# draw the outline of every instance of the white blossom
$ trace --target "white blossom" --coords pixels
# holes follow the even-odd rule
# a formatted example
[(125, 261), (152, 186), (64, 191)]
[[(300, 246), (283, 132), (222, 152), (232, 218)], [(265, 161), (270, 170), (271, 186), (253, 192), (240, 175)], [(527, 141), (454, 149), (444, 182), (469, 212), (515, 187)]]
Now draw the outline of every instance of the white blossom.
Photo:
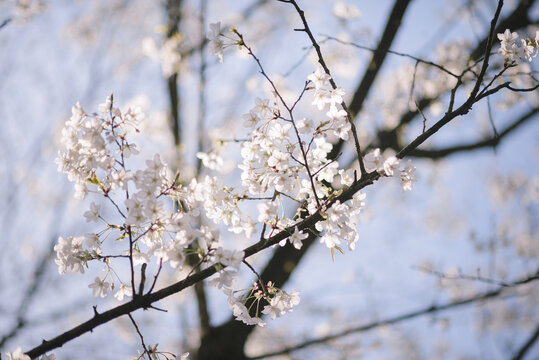
[(16, 348), (15, 351), (6, 353), (7, 356), (9, 360), (31, 360), (30, 356), (27, 355), (23, 353), (21, 348), (19, 347), (20, 348)]
[(115, 298), (119, 301), (123, 301), (123, 300), (125, 296), (130, 297), (132, 296), (132, 289), (130, 286), (123, 284), (121, 284), (118, 290), (114, 295)]
[(220, 64), (223, 62), (223, 52), (225, 45), (223, 40), (220, 26), (220, 22), (216, 22), (218, 23), (213, 23), (208, 26), (210, 26), (210, 30), (207, 35), (209, 42), (208, 46), (210, 54), (213, 55), (218, 56)]
[(376, 148), (365, 155), (364, 160), (364, 164), (367, 171), (379, 171), (383, 169), (383, 165), (381, 153), (379, 148)]
[(303, 242), (307, 237), (308, 239), (308, 234), (301, 231), (300, 231), (296, 228), (293, 234), (288, 238), (290, 243), (297, 249), (301, 249)]
[(333, 12), (335, 16), (341, 19), (345, 20), (349, 20), (357, 18), (361, 16), (361, 13), (359, 9), (355, 6), (351, 4), (347, 4), (341, 1), (337, 1), (339, 2), (336, 2), (333, 8)]
[(99, 277), (95, 277), (94, 283), (91, 283), (88, 287), (93, 289), (93, 295), (97, 297), (98, 296), (102, 297), (103, 298), (107, 296), (108, 291), (110, 287), (110, 283)]
[(400, 170), (401, 174), (400, 174), (402, 185), (403, 191), (407, 191), (412, 189), (413, 182), (415, 181), (415, 170), (416, 168), (412, 165), (410, 160), (408, 160), (408, 161), (404, 167)]
[(86, 219), (87, 222), (97, 222), (99, 221), (100, 209), (100, 205), (96, 204), (93, 201), (90, 205), (90, 210), (87, 211), (83, 214)]
[(399, 160), (395, 156), (391, 156), (386, 159), (383, 164), (384, 174), (387, 176), (393, 176), (396, 169), (399, 164)]

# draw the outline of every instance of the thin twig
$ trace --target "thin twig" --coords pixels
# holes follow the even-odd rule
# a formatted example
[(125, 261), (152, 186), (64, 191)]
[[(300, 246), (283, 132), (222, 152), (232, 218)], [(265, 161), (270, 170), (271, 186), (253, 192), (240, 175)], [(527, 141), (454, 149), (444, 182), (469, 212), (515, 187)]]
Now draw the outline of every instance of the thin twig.
[[(387, 50), (387, 53), (403, 57), (406, 57), (415, 60), (417, 66), (417, 63), (422, 63), (436, 68), (448, 74), (453, 77), (458, 78), (459, 76), (441, 65), (412, 55), (391, 50)], [(361, 45), (351, 42), (342, 40), (326, 34), (320, 34), (327, 38), (319, 43), (325, 42), (328, 40), (332, 40), (344, 45), (349, 45), (357, 48), (374, 52), (376, 51), (376, 49)]]
[(261, 289), (266, 296), (268, 295), (266, 290), (265, 285), (263, 280), (255, 269), (244, 259), (242, 262), (246, 265), (247, 265), (250, 270), (256, 275), (258, 282), (261, 288)]
[[(303, 25), (303, 29), (295, 29), (299, 31), (304, 31), (308, 36), (317, 54), (319, 64), (320, 64), (326, 73), (330, 77), (329, 81), (333, 89), (337, 89), (337, 86), (332, 77), (329, 69), (324, 59), (319, 45), (314, 37), (306, 19), (304, 12), (299, 6), (295, 0), (288, 1), (282, 1), (293, 5), (300, 17)], [(343, 99), (340, 105), (345, 111), (347, 115), (347, 121), (350, 123), (353, 136), (361, 174), (363, 177), (367, 172), (365, 168), (362, 156), (356, 127), (349, 110), (346, 104)]]
[(160, 258), (158, 271), (157, 272), (154, 277), (154, 279), (150, 288), (147, 293), (148, 294), (152, 292), (156, 284), (158, 278), (161, 271), (162, 267), (163, 258)]
[(144, 341), (144, 338), (139, 328), (131, 314), (129, 312), (128, 316), (136, 330), (137, 334), (138, 334), (144, 351), (143, 355), (146, 354), (147, 354), (149, 360), (152, 360), (151, 357), (150, 353)]
[(455, 275), (448, 274), (428, 268), (424, 267), (415, 267), (415, 266), (411, 269), (417, 270), (423, 272), (427, 274), (433, 275), (441, 279), (452, 280), (463, 280), (476, 281), (491, 284), (497, 285), (501, 287), (510, 287), (514, 286), (510, 283), (505, 282), (500, 280), (488, 278), (478, 275), (480, 274), (474, 275), (470, 275), (464, 274), (460, 272)]
[(299, 96), (298, 100), (294, 103), (292, 107), (288, 106), (287, 104), (273, 82), (267, 74), (262, 66), (261, 62), (258, 58), (254, 53), (251, 47), (246, 44), (243, 37), (241, 33), (234, 29), (234, 33), (239, 37), (239, 45), (245, 47), (248, 51), (249, 55), (254, 59), (257, 64), (262, 75), (269, 83), (274, 91), (275, 94), (283, 106), (287, 111), (290, 117), (291, 122), (295, 132), (302, 155), (304, 159), (304, 164), (310, 180), (313, 193), (318, 206), (320, 206), (320, 201), (317, 193), (315, 184), (314, 183), (314, 179), (309, 166), (306, 152), (298, 130), (294, 120), (293, 113), (293, 109), (306, 90), (307, 88), (307, 82), (305, 85), (303, 90)]
[[(443, 304), (434, 305), (408, 313), (359, 326), (340, 331), (333, 334), (309, 340), (293, 346), (286, 347), (280, 350), (250, 358), (250, 360), (261, 359), (274, 356), (287, 354), (310, 346), (323, 343), (341, 338), (352, 334), (367, 331), (382, 326), (399, 323), (411, 319), (425, 315), (450, 309), (497, 297), (508, 291), (506, 287), (500, 287), (497, 289), (485, 292)], [(527, 277), (523, 278), (507, 284), (510, 287), (515, 287), (532, 282), (539, 279), (539, 272)]]
[[(397, 157), (401, 159), (406, 156), (444, 126), (457, 117), (468, 113), (473, 105), (483, 97), (494, 92), (487, 92), (480, 96), (478, 95), (482, 81), (486, 73), (489, 64), (490, 50), (492, 46), (494, 35), (495, 26), (503, 5), (503, 0), (499, 0), (495, 14), (492, 20), (487, 43), (484, 51), (485, 54), (481, 70), (473, 88), (468, 98), (460, 107), (453, 111), (448, 111), (441, 119), (411, 142), (404, 148), (398, 152)], [(497, 91), (502, 88), (507, 86), (508, 85), (496, 87)], [(454, 97), (454, 93), (452, 91), (452, 101)], [(451, 110), (452, 105), (450, 105)]]
[(516, 354), (513, 358), (513, 360), (520, 360), (524, 358), (524, 357), (530, 349), (539, 338), (539, 325), (538, 325), (534, 332), (530, 337), (523, 345)]
[(0, 29), (1, 29), (11, 22), (12, 20), (12, 18), (8, 18), (4, 20), (0, 25)]

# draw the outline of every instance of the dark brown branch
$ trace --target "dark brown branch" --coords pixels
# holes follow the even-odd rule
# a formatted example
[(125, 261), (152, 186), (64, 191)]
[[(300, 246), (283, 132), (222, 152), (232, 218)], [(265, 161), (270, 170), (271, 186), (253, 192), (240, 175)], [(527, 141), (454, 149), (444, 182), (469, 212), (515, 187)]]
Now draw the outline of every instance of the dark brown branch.
[(385, 325), (394, 324), (425, 315), (442, 311), (474, 303), (504, 295), (508, 292), (508, 288), (514, 287), (532, 282), (539, 279), (539, 271), (532, 275), (507, 284), (507, 286), (499, 288), (472, 296), (443, 304), (434, 305), (415, 311), (360, 326), (337, 332), (331, 335), (309, 340), (297, 345), (288, 347), (281, 350), (253, 357), (250, 359), (260, 359), (273, 356), (281, 355), (305, 348), (309, 346), (323, 343), (341, 338), (355, 333), (367, 331)]
[(0, 25), (0, 29), (1, 29), (7, 25), (10, 24), (8, 23), (12, 21), (12, 19), (10, 18), (8, 18), (4, 20)]
[(130, 313), (128, 316), (132, 323), (136, 331), (139, 336), (141, 343), (142, 346), (144, 351), (142, 355), (147, 354), (149, 360), (152, 360), (151, 357), (149, 350), (145, 343), (144, 338), (136, 322)]
[(181, 142), (181, 131), (179, 109), (179, 98), (177, 82), (178, 80), (178, 76), (176, 73), (167, 78), (167, 83), (169, 94), (171, 108), (170, 109), (171, 121), (171, 125), (174, 138), (174, 144), (178, 149)]
[[(536, 21), (531, 20), (528, 13), (535, 1), (536, 0), (521, 0), (517, 6), (510, 15), (501, 20), (496, 28), (495, 33), (500, 33), (508, 28), (514, 30), (512, 31), (528, 26)], [(415, 117), (419, 115), (419, 111), (410, 111), (402, 115), (399, 124), (393, 129), (389, 131), (381, 131), (378, 137), (381, 143), (376, 145), (382, 149), (394, 147), (390, 145), (396, 143), (394, 140), (397, 135), (398, 130), (405, 125), (411, 122)], [(472, 52), (470, 56), (470, 60), (478, 60), (484, 54), (484, 50), (487, 42), (488, 36), (481, 40)], [(423, 98), (418, 101), (419, 106), (417, 107), (423, 110), (437, 99)]]
[(524, 357), (531, 348), (539, 338), (539, 325), (538, 325), (534, 332), (527, 341), (526, 341), (513, 358), (513, 360), (520, 360), (524, 358)]
[[(170, 116), (171, 126), (174, 138), (174, 143), (178, 151), (181, 141), (182, 136), (181, 132), (180, 111), (180, 101), (178, 83), (178, 73), (176, 72), (167, 78), (168, 93), (171, 107), (170, 110)], [(181, 8), (182, 0), (167, 0), (167, 13), (168, 21), (167, 38), (170, 38), (179, 32), (179, 24), (181, 20)]]
[(431, 127), (425, 131), (403, 149), (397, 153), (397, 157), (401, 159), (410, 154), (411, 151), (415, 149), (444, 126), (457, 117), (468, 113), (473, 105), (475, 103), (480, 100), (481, 97), (477, 96), (483, 79), (486, 73), (489, 63), (490, 53), (495, 33), (496, 24), (503, 6), (503, 0), (499, 0), (497, 8), (491, 23), (488, 39), (484, 52), (485, 53), (481, 70), (473, 88), (468, 98), (460, 107), (453, 111), (447, 113), (436, 123)]
[(539, 112), (539, 108), (532, 108), (530, 111), (508, 126), (496, 136), (483, 140), (471, 143), (456, 145), (444, 148), (436, 149), (416, 149), (410, 152), (409, 156), (429, 158), (432, 159), (439, 159), (455, 153), (479, 149), (489, 147), (496, 148), (502, 140), (502, 139), (510, 134), (522, 125), (533, 118)]

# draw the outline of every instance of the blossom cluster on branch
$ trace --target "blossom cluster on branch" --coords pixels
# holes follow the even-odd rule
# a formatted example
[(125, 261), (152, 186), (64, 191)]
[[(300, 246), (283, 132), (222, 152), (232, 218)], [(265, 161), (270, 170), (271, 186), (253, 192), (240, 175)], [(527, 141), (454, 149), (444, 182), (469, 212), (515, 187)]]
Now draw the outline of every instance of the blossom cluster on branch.
[[(97, 277), (89, 286), (95, 296), (106, 297), (117, 288), (114, 297), (120, 301), (142, 295), (142, 286), (137, 294), (133, 267), (156, 261), (161, 266), (167, 263), (174, 269), (186, 268), (188, 256), (196, 256), (199, 266), (219, 266), (218, 274), (208, 283), (224, 291), (236, 318), (248, 324), (265, 325), (259, 314), (268, 314), (273, 319), (286, 313), (299, 303), (299, 291), (287, 292), (259, 279), (247, 292), (233, 290), (233, 281), (244, 259), (244, 251), (224, 249), (221, 245), (219, 230), (200, 218), (211, 220), (215, 225), (224, 224), (230, 231), (250, 238), (257, 229), (257, 222), (242, 211), (241, 203), (248, 200), (259, 200), (257, 221), (262, 227), (262, 238), (266, 239), (293, 226), (301, 219), (297, 215), (291, 218), (285, 216), (286, 201), (292, 201), (299, 205), (298, 214), (305, 211), (309, 214), (320, 213), (323, 219), (314, 226), (321, 240), (328, 248), (341, 250), (339, 246), (343, 239), (350, 250), (354, 249), (359, 237), (357, 233), (357, 215), (365, 206), (365, 194), (358, 191), (348, 203), (332, 200), (345, 188), (351, 186), (358, 177), (353, 169), (339, 169), (338, 161), (327, 156), (335, 139), (349, 140), (351, 129), (346, 112), (341, 106), (345, 93), (343, 88), (329, 88), (330, 76), (319, 66), (308, 78), (295, 105), (286, 104), (276, 89), (273, 100), (256, 98), (254, 107), (244, 117), (246, 128), (251, 129), (249, 139), (242, 144), (241, 178), (244, 189), (224, 187), (216, 177), (193, 178), (188, 184), (180, 184), (178, 173), (173, 178), (158, 154), (147, 160), (145, 168), (137, 170), (130, 169), (129, 161), (139, 153), (137, 145), (130, 140), (130, 133), (138, 131), (136, 126), (144, 117), (140, 110), (129, 108), (124, 111), (115, 106), (112, 95), (93, 113), (87, 113), (79, 103), (73, 107), (71, 119), (64, 125), (61, 142), (64, 148), (57, 158), (58, 168), (75, 183), (76, 197), (82, 199), (91, 193), (104, 197), (119, 216), (120, 221), (115, 223), (105, 218), (101, 206), (93, 202), (84, 214), (87, 221), (103, 223), (104, 227), (101, 231), (80, 236), (60, 237), (55, 248), (59, 273), (84, 272), (90, 261), (103, 262), (105, 275)], [(314, 90), (312, 104), (326, 115), (320, 119), (295, 119), (294, 108), (306, 92)], [(279, 243), (282, 247), (288, 241), (298, 250), (308, 235), (305, 231), (296, 228)], [(372, 168), (387, 176), (393, 176), (399, 162), (394, 156), (383, 161), (383, 168)], [(104, 243), (110, 239), (125, 244), (122, 254), (106, 254)], [(125, 279), (114, 269), (114, 263), (123, 259), (130, 262), (131, 276)], [(244, 304), (253, 299), (257, 305), (264, 299), (264, 307), (253, 316)], [(257, 63), (262, 66), (238, 32), (232, 31), (236, 44), (247, 48)], [(221, 33), (218, 24), (211, 24), (210, 41), (220, 41)], [(413, 170), (409, 170), (405, 189), (410, 189)], [(223, 44), (215, 43), (209, 49), (221, 49)]]
[(535, 39), (519, 39), (519, 35), (515, 32), (511, 32), (508, 28), (502, 33), (496, 35), (500, 41), (500, 47), (498, 51), (499, 55), (504, 57), (506, 63), (510, 64), (513, 63), (518, 63), (522, 61), (527, 61), (531, 62), (533, 57), (537, 56), (539, 52), (539, 29), (536, 33)]
[[(351, 116), (344, 102), (345, 90), (335, 85), (323, 61), (306, 78), (303, 88), (293, 103), (285, 101), (252, 49), (234, 27), (226, 36), (218, 23), (210, 25), (208, 50), (222, 62), (226, 47), (237, 46), (247, 51), (273, 90), (272, 98), (256, 98), (253, 107), (242, 117), (249, 134), (241, 145), (241, 187), (225, 186), (218, 177), (207, 176), (182, 181), (179, 173), (173, 174), (158, 154), (146, 160), (143, 167), (137, 168), (138, 146), (130, 139), (145, 115), (138, 108), (116, 108), (112, 94), (93, 112), (86, 112), (78, 102), (72, 109), (72, 115), (62, 130), (61, 149), (56, 160), (58, 167), (75, 185), (75, 195), (79, 200), (91, 195), (101, 198), (116, 215), (108, 217), (103, 204), (92, 202), (83, 215), (87, 222), (95, 222), (103, 227), (98, 231), (77, 236), (60, 236), (54, 249), (59, 273), (84, 273), (92, 261), (103, 266), (104, 275), (98, 276), (88, 286), (96, 297), (108, 297), (111, 293), (119, 302), (153, 293), (163, 264), (175, 269), (192, 269), (190, 274), (200, 269), (214, 267), (216, 274), (207, 282), (225, 294), (234, 317), (248, 325), (265, 326), (262, 314), (275, 319), (293, 310), (300, 302), (299, 291), (293, 289), (286, 291), (275, 286), (271, 279), (262, 279), (246, 259), (246, 249), (225, 249), (219, 228), (225, 227), (230, 232), (251, 239), (255, 233), (260, 233), (259, 243), (263, 245), (277, 234), (285, 235), (275, 245), (284, 246), (288, 243), (299, 251), (309, 236), (318, 237), (332, 252), (344, 243), (350, 251), (356, 249), (358, 240), (358, 215), (365, 207), (366, 194), (353, 187), (365, 174), (398, 178), (404, 191), (411, 190), (415, 179), (415, 168), (409, 160), (405, 162), (394, 153), (373, 149), (363, 156), (356, 143), (360, 168), (341, 166), (338, 157), (329, 157), (335, 143), (357, 137)], [(517, 42), (518, 35), (507, 30), (498, 36), (501, 42), (499, 53), (508, 65), (536, 57), (539, 39)], [(245, 266), (256, 275), (257, 280), (247, 289), (236, 290), (234, 282), (240, 269)], [(142, 275), (151, 262), (158, 267), (151, 284), (136, 283), (135, 268), (140, 266)], [(296, 105), (310, 95), (311, 105), (319, 111), (312, 117), (298, 116)], [(199, 152), (198, 156), (209, 169), (215, 169), (222, 161), (217, 154)], [(20, 348), (6, 355), (12, 360), (29, 360)], [(127, 276), (114, 267), (122, 261), (130, 268)], [(177, 71), (178, 57), (164, 73), (168, 76)], [(443, 67), (444, 77), (463, 80), (464, 75), (457, 76)], [(246, 210), (254, 200), (258, 214), (252, 216)], [(298, 209), (292, 217), (286, 211), (291, 204)], [(40, 360), (54, 360), (55, 355), (43, 355)], [(350, 196), (344, 199), (338, 197), (351, 188)], [(310, 217), (317, 220), (307, 226), (304, 221)], [(169, 51), (177, 48), (176, 38)]]

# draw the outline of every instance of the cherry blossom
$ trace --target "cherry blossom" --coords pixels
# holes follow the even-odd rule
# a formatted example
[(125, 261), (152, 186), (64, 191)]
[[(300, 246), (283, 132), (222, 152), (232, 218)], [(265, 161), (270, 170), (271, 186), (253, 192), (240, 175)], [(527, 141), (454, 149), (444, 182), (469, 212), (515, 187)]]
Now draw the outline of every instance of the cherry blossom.
[(110, 287), (110, 283), (99, 277), (95, 277), (94, 283), (88, 285), (88, 287), (93, 289), (93, 295), (95, 296), (106, 297), (109, 289)]
[(519, 35), (515, 32), (511, 32), (508, 28), (502, 33), (497, 34), (497, 36), (500, 41), (500, 47), (497, 53), (504, 58), (506, 63), (517, 63), (524, 59), (531, 62), (533, 57), (537, 56), (537, 52), (539, 51), (538, 41), (539, 37), (539, 33), (537, 31), (535, 41), (528, 39), (520, 39), (520, 47), (518, 41)]

